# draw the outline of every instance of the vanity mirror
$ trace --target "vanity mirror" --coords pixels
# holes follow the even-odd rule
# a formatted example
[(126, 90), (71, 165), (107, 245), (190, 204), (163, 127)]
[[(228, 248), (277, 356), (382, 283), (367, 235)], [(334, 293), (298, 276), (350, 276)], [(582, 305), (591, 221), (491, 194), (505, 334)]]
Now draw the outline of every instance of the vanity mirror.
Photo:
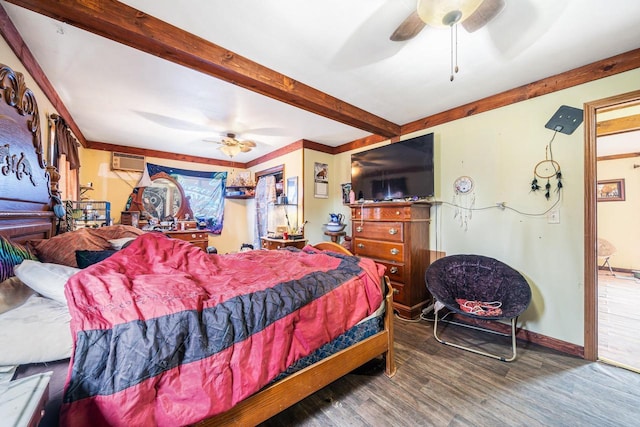
[(132, 195), (132, 200), (130, 210), (136, 211), (140, 211), (143, 218), (147, 220), (154, 218), (161, 222), (169, 217), (180, 219), (194, 218), (188, 201), (180, 184), (172, 177), (164, 172), (160, 172), (151, 177), (152, 185), (150, 186), (137, 188)]

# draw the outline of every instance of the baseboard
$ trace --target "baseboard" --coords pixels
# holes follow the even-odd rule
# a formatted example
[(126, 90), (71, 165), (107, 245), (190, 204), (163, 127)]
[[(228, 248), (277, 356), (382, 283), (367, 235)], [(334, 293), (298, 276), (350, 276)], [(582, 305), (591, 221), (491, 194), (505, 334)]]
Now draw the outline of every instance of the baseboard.
[[(584, 347), (523, 329), (518, 329), (516, 333), (516, 338), (526, 341), (567, 354), (578, 357), (584, 358)], [(512, 333), (510, 325), (505, 324), (493, 321), (486, 321), (478, 319), (474, 319), (457, 314), (453, 317), (457, 322), (479, 326), (498, 332), (508, 334)]]

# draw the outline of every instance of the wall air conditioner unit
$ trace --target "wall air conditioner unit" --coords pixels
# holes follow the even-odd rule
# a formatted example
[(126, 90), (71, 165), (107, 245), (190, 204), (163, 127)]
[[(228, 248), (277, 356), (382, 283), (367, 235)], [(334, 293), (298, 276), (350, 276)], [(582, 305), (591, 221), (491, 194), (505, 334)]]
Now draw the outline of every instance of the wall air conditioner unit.
[(143, 156), (123, 153), (113, 152), (112, 155), (112, 162), (111, 169), (114, 170), (132, 171), (137, 172), (143, 172), (145, 165), (145, 157)]

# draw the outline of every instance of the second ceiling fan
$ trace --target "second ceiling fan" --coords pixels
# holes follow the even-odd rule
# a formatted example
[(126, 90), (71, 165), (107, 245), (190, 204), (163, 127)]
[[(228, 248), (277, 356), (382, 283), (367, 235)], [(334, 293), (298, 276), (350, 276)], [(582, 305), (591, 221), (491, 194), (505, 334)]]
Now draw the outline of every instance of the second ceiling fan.
[(229, 132), (219, 141), (213, 140), (206, 140), (221, 144), (220, 150), (227, 155), (232, 158), (241, 152), (249, 152), (253, 148), (257, 146), (255, 142), (248, 140), (240, 140), (236, 139), (236, 134)]

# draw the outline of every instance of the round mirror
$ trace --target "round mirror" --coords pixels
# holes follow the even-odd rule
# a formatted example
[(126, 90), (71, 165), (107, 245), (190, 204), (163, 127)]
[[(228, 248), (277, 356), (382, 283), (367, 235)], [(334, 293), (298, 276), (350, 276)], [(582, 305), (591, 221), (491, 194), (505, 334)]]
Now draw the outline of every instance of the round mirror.
[(159, 178), (152, 181), (152, 185), (143, 189), (142, 197), (143, 207), (146, 212), (152, 217), (162, 220), (168, 217), (176, 218), (182, 204), (182, 197), (177, 185), (172, 181), (165, 178)]
[(130, 210), (139, 210), (143, 218), (148, 220), (152, 218), (162, 221), (175, 218), (180, 219), (194, 218), (187, 199), (181, 186), (174, 178), (163, 172), (161, 172), (151, 177), (152, 185), (145, 187), (139, 188), (132, 201)]

